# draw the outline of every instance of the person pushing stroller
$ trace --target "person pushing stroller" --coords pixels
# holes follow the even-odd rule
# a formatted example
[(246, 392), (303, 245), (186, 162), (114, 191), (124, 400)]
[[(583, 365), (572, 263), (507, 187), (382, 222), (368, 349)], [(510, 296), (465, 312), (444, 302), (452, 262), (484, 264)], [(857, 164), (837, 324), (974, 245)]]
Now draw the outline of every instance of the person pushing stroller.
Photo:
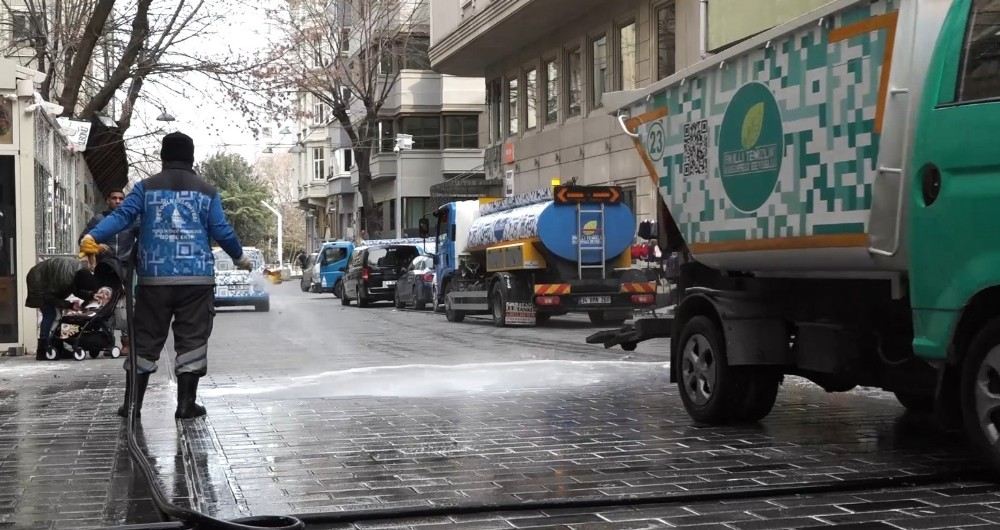
[(157, 370), (157, 362), (172, 324), (176, 356), (175, 369), (178, 385), (176, 419), (198, 418), (207, 412), (195, 402), (199, 379), (207, 373), (207, 343), (211, 333), (214, 314), (214, 259), (210, 242), (214, 239), (241, 269), (253, 268), (223, 210), (219, 192), (193, 171), (194, 145), (191, 138), (181, 133), (170, 133), (163, 138), (161, 153), (163, 168), (161, 172), (136, 184), (122, 203), (83, 237), (80, 244), (81, 253), (91, 255), (99, 252), (98, 243), (107, 241), (139, 220), (138, 259), (135, 270), (138, 276), (131, 354), (126, 360), (126, 402), (117, 412), (125, 418), (130, 397), (129, 362), (136, 362), (136, 408), (139, 413), (150, 375)]
[(36, 360), (45, 360), (45, 354), (49, 349), (49, 339), (52, 328), (58, 317), (59, 311), (77, 308), (75, 303), (66, 300), (71, 294), (82, 300), (89, 300), (99, 288), (98, 283), (91, 271), (87, 261), (69, 257), (54, 257), (38, 263), (29, 270), (26, 277), (27, 289), (26, 307), (41, 310), (42, 317), (36, 349)]

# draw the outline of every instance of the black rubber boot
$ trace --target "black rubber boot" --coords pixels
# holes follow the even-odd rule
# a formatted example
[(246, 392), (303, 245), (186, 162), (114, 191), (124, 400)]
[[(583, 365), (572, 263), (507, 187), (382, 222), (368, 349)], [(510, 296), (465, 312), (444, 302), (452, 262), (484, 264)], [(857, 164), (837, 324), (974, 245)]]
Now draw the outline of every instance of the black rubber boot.
[(206, 409), (195, 402), (197, 395), (197, 389), (200, 376), (193, 374), (180, 374), (177, 379), (178, 387), (178, 401), (177, 408), (175, 412), (175, 418), (180, 419), (188, 419), (200, 417), (206, 414)]
[[(141, 410), (145, 392), (147, 387), (150, 375), (151, 374), (138, 374), (136, 383), (137, 394), (135, 404), (137, 416), (141, 416)], [(130, 372), (126, 371), (126, 389), (124, 403), (118, 410), (117, 414), (123, 418), (127, 417), (127, 408), (129, 400), (131, 385), (131, 376)]]
[(43, 339), (39, 338), (37, 343), (36, 350), (36, 360), (46, 360), (45, 355), (49, 347), (49, 343), (47, 339)]

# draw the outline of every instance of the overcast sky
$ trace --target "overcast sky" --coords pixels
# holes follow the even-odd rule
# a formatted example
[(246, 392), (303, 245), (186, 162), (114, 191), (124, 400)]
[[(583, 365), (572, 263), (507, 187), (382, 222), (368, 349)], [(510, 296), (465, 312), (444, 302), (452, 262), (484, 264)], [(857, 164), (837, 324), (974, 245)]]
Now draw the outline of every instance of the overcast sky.
[[(217, 152), (236, 152), (252, 163), (269, 143), (287, 143), (293, 140), (293, 136), (254, 139), (245, 116), (221, 92), (215, 84), (201, 76), (193, 75), (188, 78), (199, 90), (186, 89), (183, 95), (176, 95), (160, 87), (150, 86), (147, 91), (149, 98), (142, 98), (137, 106), (137, 120), (126, 136), (140, 137), (130, 143), (132, 149), (143, 149), (157, 151), (162, 134), (154, 133), (160, 127), (167, 132), (180, 131), (193, 137), (196, 147), (196, 160), (200, 161)], [(271, 37), (264, 8), (281, 6), (285, 0), (211, 0), (204, 7), (224, 18), (212, 33), (205, 33), (183, 44), (185, 48), (214, 56), (228, 55), (230, 47), (237, 53), (252, 53), (265, 45)], [(154, 120), (164, 110), (175, 117), (176, 121), (165, 123)], [(272, 130), (276, 132), (282, 127), (274, 119), (261, 116), (260, 120), (271, 122)], [(154, 101), (163, 101), (164, 109), (155, 106)], [(285, 150), (288, 147), (277, 147), (274, 151)], [(296, 127), (288, 121), (292, 131)]]

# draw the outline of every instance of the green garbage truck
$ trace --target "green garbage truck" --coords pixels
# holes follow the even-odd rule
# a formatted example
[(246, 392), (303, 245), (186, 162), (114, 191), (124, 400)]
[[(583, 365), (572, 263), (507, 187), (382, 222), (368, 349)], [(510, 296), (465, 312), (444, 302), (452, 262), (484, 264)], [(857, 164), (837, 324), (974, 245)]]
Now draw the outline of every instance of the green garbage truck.
[(939, 418), (961, 428), (1000, 470), (1000, 58), (1000, 0), (835, 0), (799, 18), (740, 43), (644, 89), (605, 96), (661, 194), (659, 241), (681, 257), (676, 280), (681, 292), (671, 318), (643, 321), (603, 336), (606, 344), (630, 345), (653, 336), (671, 336), (671, 374), (687, 412), (695, 421), (711, 424), (758, 420), (770, 413), (784, 375), (804, 376), (832, 393), (866, 385), (892, 391), (906, 408), (937, 412)]

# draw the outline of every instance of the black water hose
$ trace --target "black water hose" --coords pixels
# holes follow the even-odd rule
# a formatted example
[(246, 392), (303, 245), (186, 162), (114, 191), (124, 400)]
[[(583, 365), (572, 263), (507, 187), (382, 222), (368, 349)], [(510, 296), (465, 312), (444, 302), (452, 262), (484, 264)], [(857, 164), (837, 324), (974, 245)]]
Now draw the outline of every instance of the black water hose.
[[(163, 516), (181, 521), (199, 529), (214, 530), (259, 530), (263, 529), (300, 530), (305, 528), (305, 523), (292, 516), (255, 516), (228, 521), (215, 518), (193, 510), (174, 505), (162, 492), (154, 469), (139, 445), (136, 436), (137, 411), (135, 405), (137, 394), (137, 370), (135, 340), (128, 362), (129, 380), (126, 427), (127, 435), (127, 446), (132, 459), (142, 472), (149, 486), (153, 502)], [(129, 337), (136, 337), (134, 326), (134, 304), (133, 287), (135, 271), (135, 249), (133, 251), (125, 281), (126, 318)]]

